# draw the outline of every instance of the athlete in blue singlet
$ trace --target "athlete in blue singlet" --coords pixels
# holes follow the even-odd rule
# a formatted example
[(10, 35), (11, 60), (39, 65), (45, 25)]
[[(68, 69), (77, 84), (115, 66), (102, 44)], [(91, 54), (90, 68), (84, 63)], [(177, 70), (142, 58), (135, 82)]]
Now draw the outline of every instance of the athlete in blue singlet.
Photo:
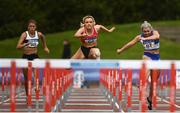
[[(144, 51), (143, 60), (159, 60), (160, 58), (159, 51), (160, 43), (159, 39), (160, 41), (160, 36), (158, 32), (159, 31), (154, 30), (150, 23), (147, 22), (147, 21), (143, 21), (145, 22), (141, 25), (142, 34), (138, 35), (132, 40), (121, 48), (117, 49), (117, 53), (119, 54), (123, 52), (125, 50), (133, 46), (138, 42), (141, 42), (144, 48)], [(152, 98), (153, 90), (152, 73), (148, 71), (147, 73), (150, 73), (151, 81), (149, 96), (148, 98), (147, 96), (148, 105), (149, 103), (148, 108), (150, 110), (152, 110)], [(157, 77), (158, 79), (159, 75), (159, 73)]]
[(95, 20), (92, 16), (88, 15), (83, 18), (81, 28), (76, 32), (74, 36), (77, 38), (79, 38), (82, 44), (80, 48), (78, 50), (72, 57), (72, 59), (99, 59), (100, 57), (100, 51), (98, 47), (97, 46), (98, 33), (101, 29), (108, 32), (113, 32), (115, 28), (115, 27), (110, 28), (112, 29), (108, 29), (102, 25), (96, 25)]
[[(23, 32), (21, 35), (16, 47), (17, 49), (21, 49), (23, 50), (23, 54), (22, 58), (29, 60), (33, 60), (40, 57), (38, 55), (38, 50), (39, 38), (42, 42), (43, 48), (46, 53), (49, 53), (49, 50), (46, 44), (45, 36), (40, 32), (36, 31), (36, 21), (31, 19), (30, 21), (29, 19), (28, 26), (28, 31)], [(27, 74), (27, 69), (24, 69), (24, 75), (25, 83), (25, 87), (26, 95), (28, 95), (28, 91)]]

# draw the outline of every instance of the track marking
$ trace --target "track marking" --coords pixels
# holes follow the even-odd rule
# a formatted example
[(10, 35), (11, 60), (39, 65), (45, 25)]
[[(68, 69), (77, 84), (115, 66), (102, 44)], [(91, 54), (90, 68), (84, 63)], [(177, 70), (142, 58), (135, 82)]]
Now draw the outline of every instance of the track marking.
[[(10, 98), (7, 99), (2, 102), (0, 102), (0, 105), (10, 100)], [(26, 92), (22, 92), (18, 94), (15, 96), (15, 98), (24, 93)]]
[[(170, 104), (170, 102), (162, 98), (158, 97), (157, 98), (161, 99), (166, 103)], [(180, 108), (180, 106), (176, 104), (174, 104), (175, 107)]]

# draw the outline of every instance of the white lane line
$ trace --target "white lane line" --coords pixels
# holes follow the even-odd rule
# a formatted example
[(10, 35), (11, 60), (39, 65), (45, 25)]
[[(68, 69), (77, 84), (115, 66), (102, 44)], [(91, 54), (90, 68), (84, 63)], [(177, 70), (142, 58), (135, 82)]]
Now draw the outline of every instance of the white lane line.
[[(16, 98), (21, 95), (21, 97), (26, 98), (26, 96), (22, 95), (26, 93), (25, 92), (22, 92), (20, 93), (15, 96), (16, 100), (20, 99), (18, 100), (22, 101), (20, 100), (22, 99)], [(10, 96), (9, 98), (5, 100), (2, 102), (0, 102), (0, 105), (5, 103), (6, 102), (10, 101)], [(32, 101), (36, 101), (36, 99), (33, 99), (35, 96), (32, 95), (32, 100)], [(40, 99), (42, 97), (44, 96), (40, 96)], [(33, 91), (35, 88), (32, 88)], [(41, 99), (38, 100), (41, 101), (44, 99), (41, 100)]]
[[(170, 104), (170, 102), (164, 99), (162, 99), (164, 102)], [(175, 105), (174, 103), (175, 107), (180, 108), (180, 106), (176, 104)], [(160, 99), (162, 98), (158, 97), (156, 98)]]
[(65, 103), (65, 105), (71, 105), (84, 106), (110, 106), (111, 104), (110, 103), (104, 104), (106, 103), (101, 103), (97, 104), (93, 103)]
[[(120, 107), (116, 101), (115, 104), (115, 105), (118, 109), (119, 111)], [(125, 113), (122, 108), (121, 109), (121, 113)], [(108, 97), (110, 100), (111, 97), (108, 93)], [(114, 102), (114, 99), (112, 97), (112, 102)]]
[[(175, 97), (176, 99), (180, 99), (180, 97)], [(171, 97), (165, 97), (169, 99)]]
[[(0, 105), (10, 100), (10, 98), (7, 99), (2, 102), (0, 102)], [(19, 94), (15, 96), (15, 98), (24, 93), (26, 92), (23, 92), (19, 93)]]
[[(120, 108), (117, 102), (115, 102), (116, 107), (119, 109), (120, 109)], [(124, 113), (125, 113), (122, 108), (121, 107), (121, 112)]]
[(70, 94), (69, 98), (97, 98), (95, 99), (107, 98), (104, 96), (71, 96)]
[(70, 101), (75, 101), (79, 102), (80, 101), (85, 102), (83, 101), (87, 102), (85, 101), (94, 102), (92, 101), (99, 102), (107, 102), (109, 100), (105, 99), (96, 99), (92, 100), (86, 99), (67, 99), (68, 103)]
[(88, 109), (62, 109), (62, 112), (70, 112), (68, 113), (77, 112), (84, 112), (82, 113), (91, 112), (104, 112), (108, 113), (109, 112), (113, 112), (113, 110), (108, 110), (104, 109), (102, 110)]
[[(18, 99), (17, 97), (16, 102), (26, 102), (26, 98)], [(38, 99), (32, 98), (31, 101), (38, 101), (36, 100)], [(38, 100), (39, 101), (43, 101), (43, 99), (41, 98), (39, 99)]]
[[(19, 113), (19, 112), (23, 113), (27, 113), (28, 111), (28, 109), (27, 108), (23, 109), (17, 109), (16, 107), (16, 112), (12, 112), (15, 113)], [(38, 109), (38, 111), (35, 110), (37, 109), (31, 109), (31, 112), (28, 113), (30, 113), (34, 112), (39, 113), (40, 112), (47, 113), (43, 111), (45, 110), (43, 109)], [(9, 111), (11, 110), (10, 109), (2, 109), (1, 108), (0, 113), (13, 113)]]
[[(25, 102), (21, 103), (17, 103), (16, 101), (16, 105), (27, 105), (27, 103)], [(7, 105), (5, 106), (12, 104), (10, 103), (3, 103), (3, 105)], [(41, 102), (40, 104), (39, 102), (39, 105), (43, 105), (45, 104)]]

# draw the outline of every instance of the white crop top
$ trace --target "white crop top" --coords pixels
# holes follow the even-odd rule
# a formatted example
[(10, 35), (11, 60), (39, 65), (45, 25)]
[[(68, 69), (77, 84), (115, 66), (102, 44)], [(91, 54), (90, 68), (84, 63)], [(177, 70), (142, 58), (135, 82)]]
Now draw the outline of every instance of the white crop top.
[(29, 44), (25, 47), (37, 47), (39, 43), (39, 39), (37, 31), (35, 31), (35, 36), (34, 37), (30, 37), (29, 33), (28, 32), (27, 30), (26, 32), (26, 36), (27, 34), (25, 41), (26, 42)]

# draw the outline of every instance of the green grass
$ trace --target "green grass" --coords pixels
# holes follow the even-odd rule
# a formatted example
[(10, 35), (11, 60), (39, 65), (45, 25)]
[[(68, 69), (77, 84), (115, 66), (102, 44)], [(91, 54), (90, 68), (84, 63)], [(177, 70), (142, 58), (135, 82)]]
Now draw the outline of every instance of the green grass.
[[(133, 47), (125, 51), (120, 55), (116, 54), (116, 49), (123, 46), (125, 44), (129, 41), (133, 39), (134, 37), (140, 33), (140, 24), (142, 23), (132, 23), (130, 24), (116, 25), (116, 30), (112, 33), (101, 32), (99, 35), (98, 44), (99, 49), (100, 47), (101, 54), (101, 58), (104, 59), (141, 59), (142, 57), (143, 52), (143, 48), (141, 44), (139, 43), (137, 44)], [(73, 31), (62, 32), (51, 34), (46, 34), (46, 36), (47, 44), (50, 50), (50, 54), (47, 55), (43, 50), (41, 44), (39, 47), (39, 56), (42, 58), (55, 58), (59, 59), (61, 57), (63, 45), (62, 46), (63, 39), (67, 39), (70, 40), (71, 44), (72, 56), (80, 46), (80, 41), (72, 36), (77, 31)], [(163, 37), (161, 37), (160, 49), (161, 59), (180, 59), (180, 46), (179, 42), (173, 42)], [(19, 38), (20, 37), (16, 37), (16, 38), (4, 40), (0, 42), (0, 58), (20, 58), (22, 55), (22, 51), (16, 49), (16, 45)], [(180, 26), (180, 21), (161, 21), (159, 22), (152, 22), (152, 24), (155, 28), (161, 26), (161, 27), (165, 26), (166, 27), (170, 26), (171, 27), (175, 27)], [(113, 26), (109, 26), (109, 28), (111, 27)]]

